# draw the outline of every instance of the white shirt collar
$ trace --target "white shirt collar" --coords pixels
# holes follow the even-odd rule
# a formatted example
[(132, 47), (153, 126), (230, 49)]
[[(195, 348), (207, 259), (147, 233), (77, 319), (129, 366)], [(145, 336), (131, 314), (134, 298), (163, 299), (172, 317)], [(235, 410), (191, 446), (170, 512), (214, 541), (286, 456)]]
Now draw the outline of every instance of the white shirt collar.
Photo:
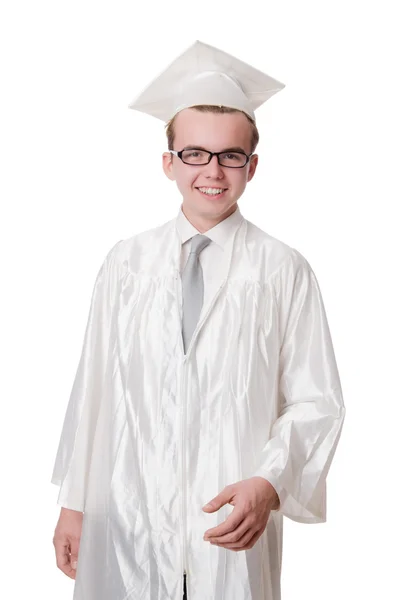
[[(239, 226), (243, 218), (238, 205), (236, 209), (231, 215), (219, 223), (203, 233), (223, 249), (233, 233)], [(181, 205), (177, 216), (176, 223), (177, 230), (182, 244), (189, 240), (192, 237), (197, 234), (201, 234), (186, 217), (182, 209), (182, 205)]]

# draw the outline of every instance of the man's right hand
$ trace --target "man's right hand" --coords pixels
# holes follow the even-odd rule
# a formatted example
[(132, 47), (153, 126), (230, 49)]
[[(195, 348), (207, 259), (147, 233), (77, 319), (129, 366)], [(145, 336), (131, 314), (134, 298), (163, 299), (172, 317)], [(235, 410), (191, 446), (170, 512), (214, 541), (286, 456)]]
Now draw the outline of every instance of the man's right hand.
[(76, 574), (79, 546), (82, 528), (83, 518), (84, 513), (62, 507), (56, 528), (54, 533), (53, 542), (55, 548), (56, 558), (56, 563), (59, 569), (72, 579), (76, 579)]

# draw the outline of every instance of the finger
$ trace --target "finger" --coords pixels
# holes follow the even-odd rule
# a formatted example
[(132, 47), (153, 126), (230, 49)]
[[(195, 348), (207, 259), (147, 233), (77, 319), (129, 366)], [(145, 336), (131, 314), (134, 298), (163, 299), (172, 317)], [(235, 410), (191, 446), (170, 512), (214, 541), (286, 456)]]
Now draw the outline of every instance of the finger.
[(256, 521), (251, 517), (246, 517), (238, 526), (236, 529), (223, 535), (211, 537), (209, 541), (222, 544), (227, 543), (235, 543), (239, 541), (246, 533), (249, 530), (256, 525)]
[(264, 531), (265, 527), (260, 528), (262, 529), (257, 530), (249, 529), (243, 537), (236, 543), (223, 544), (219, 544), (219, 546), (223, 547), (230, 550), (237, 551), (247, 550), (253, 547), (257, 541)]
[(235, 530), (245, 518), (246, 514), (242, 509), (236, 506), (231, 513), (226, 519), (225, 521), (216, 527), (208, 530), (205, 533), (204, 539), (212, 539), (212, 537), (218, 537), (225, 534)]
[(77, 569), (80, 540), (79, 538), (72, 538), (70, 542), (70, 562), (72, 569), (76, 570)]
[(56, 563), (58, 568), (65, 574), (70, 578), (75, 579), (76, 571), (71, 567), (70, 560), (70, 546), (68, 541), (54, 540), (55, 551), (56, 555)]
[(270, 514), (270, 510), (260, 519), (256, 519), (253, 515), (249, 515), (241, 525), (232, 533), (226, 536), (220, 536), (212, 538), (210, 540), (226, 548), (233, 549), (241, 546), (243, 544), (245, 547), (248, 540), (249, 543), (249, 531), (254, 532), (259, 531), (259, 537), (266, 527)]
[(234, 550), (240, 550), (244, 549), (253, 537), (257, 532), (257, 531), (250, 527), (245, 533), (238, 541), (232, 542), (216, 542), (217, 545), (224, 548)]
[(234, 493), (234, 487), (231, 485), (227, 485), (218, 495), (210, 500), (203, 508), (207, 507), (210, 508), (216, 508), (217, 511), (224, 505), (230, 502), (233, 497)]

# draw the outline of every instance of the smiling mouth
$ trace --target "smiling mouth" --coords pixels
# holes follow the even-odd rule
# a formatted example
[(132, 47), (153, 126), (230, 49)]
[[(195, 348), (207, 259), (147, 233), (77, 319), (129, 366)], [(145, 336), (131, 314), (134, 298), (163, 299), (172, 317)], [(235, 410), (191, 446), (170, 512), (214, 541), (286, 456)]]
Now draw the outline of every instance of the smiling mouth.
[(215, 188), (204, 186), (199, 186), (201, 187), (196, 187), (197, 190), (206, 195), (210, 197), (216, 197), (222, 195), (229, 188)]

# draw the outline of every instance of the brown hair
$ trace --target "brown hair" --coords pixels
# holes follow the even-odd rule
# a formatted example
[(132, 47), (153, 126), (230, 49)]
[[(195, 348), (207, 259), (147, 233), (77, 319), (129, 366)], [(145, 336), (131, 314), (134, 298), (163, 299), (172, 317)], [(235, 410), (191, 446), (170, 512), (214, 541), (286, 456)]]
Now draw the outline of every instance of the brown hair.
[[(254, 120), (244, 112), (237, 109), (224, 106), (212, 105), (197, 105), (190, 107), (201, 112), (208, 112), (221, 114), (228, 113), (235, 113), (242, 112), (250, 123), (252, 132), (251, 139), (251, 152), (253, 153), (255, 150), (259, 141), (259, 133)], [(173, 150), (175, 135), (175, 120), (178, 113), (170, 119), (166, 125), (166, 133), (168, 144), (168, 150)]]

